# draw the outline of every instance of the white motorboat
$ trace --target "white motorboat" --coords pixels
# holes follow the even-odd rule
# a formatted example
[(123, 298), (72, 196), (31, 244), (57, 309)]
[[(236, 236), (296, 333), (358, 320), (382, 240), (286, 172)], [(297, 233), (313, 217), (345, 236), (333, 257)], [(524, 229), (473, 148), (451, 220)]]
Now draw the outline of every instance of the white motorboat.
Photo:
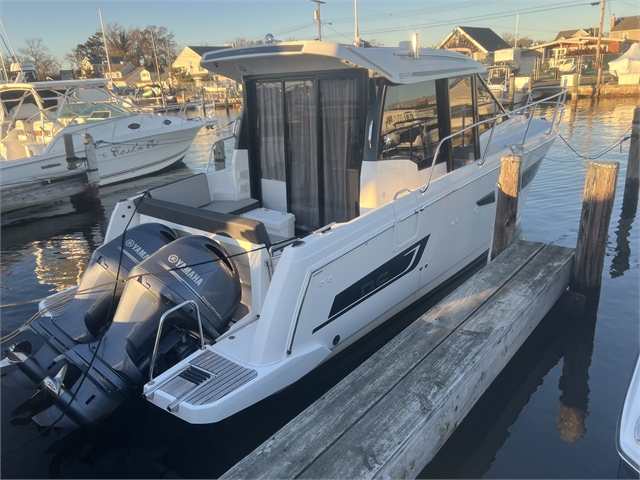
[(156, 172), (181, 161), (200, 129), (213, 121), (198, 119), (187, 119), (166, 115), (156, 115), (144, 112), (108, 93), (105, 79), (8, 83), (0, 85), (0, 93), (2, 129), (0, 140), (0, 192), (14, 191), (34, 183), (45, 182), (67, 174), (67, 165), (63, 135), (72, 134), (76, 156), (85, 157), (82, 134), (89, 133), (95, 142), (101, 186), (134, 178)]
[(620, 456), (636, 473), (640, 473), (640, 358), (636, 364), (623, 406), (619, 420), (616, 439), (617, 450)]
[[(510, 78), (514, 72), (509, 65), (494, 65), (487, 68), (488, 73), (487, 80), (487, 84), (494, 95), (499, 99), (501, 103), (506, 104), (509, 102), (510, 92)], [(515, 87), (513, 103), (517, 105), (525, 101), (527, 96), (527, 92), (523, 90), (519, 90)]]
[(491, 241), (500, 158), (510, 153), (522, 155), (521, 207), (539, 167), (558, 133), (566, 92), (506, 114), (481, 77), (485, 67), (468, 57), (451, 51), (412, 48), (408, 41), (397, 48), (369, 48), (325, 42), (281, 42), (205, 53), (201, 65), (212, 72), (244, 83), (245, 107), (235, 130), (233, 158), (225, 169), (219, 141), (213, 147), (217, 168), (119, 202), (113, 212), (103, 245), (94, 252), (79, 287), (41, 303), (42, 316), (23, 328), (46, 340), (35, 355), (29, 340), (17, 341), (6, 351), (3, 366), (17, 369), (14, 375), (27, 375), (51, 405), (32, 417), (40, 425), (89, 425), (106, 416), (130, 395), (140, 391), (149, 402), (192, 424), (215, 423), (287, 387), (423, 296), (457, 278), (468, 266), (486, 261)]

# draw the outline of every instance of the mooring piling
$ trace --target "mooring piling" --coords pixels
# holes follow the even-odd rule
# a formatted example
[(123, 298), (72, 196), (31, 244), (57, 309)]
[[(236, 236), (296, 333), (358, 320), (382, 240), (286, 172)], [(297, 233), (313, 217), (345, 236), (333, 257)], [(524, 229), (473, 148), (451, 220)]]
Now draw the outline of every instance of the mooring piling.
[(605, 251), (611, 214), (614, 200), (619, 166), (618, 162), (602, 161), (604, 162), (591, 162), (588, 166), (585, 184), (581, 218), (578, 233), (576, 249), (576, 257), (570, 283), (570, 290), (587, 296), (599, 290), (601, 282)]
[(633, 201), (637, 202), (640, 188), (640, 106), (634, 109), (631, 131), (630, 145), (628, 159), (625, 182), (624, 195), (625, 201)]
[(493, 239), (490, 259), (493, 260), (501, 253), (512, 244), (515, 236), (520, 182), (521, 156), (517, 155), (507, 155), (502, 157), (501, 162), (501, 169), (498, 183), (496, 189), (496, 211), (495, 215)]

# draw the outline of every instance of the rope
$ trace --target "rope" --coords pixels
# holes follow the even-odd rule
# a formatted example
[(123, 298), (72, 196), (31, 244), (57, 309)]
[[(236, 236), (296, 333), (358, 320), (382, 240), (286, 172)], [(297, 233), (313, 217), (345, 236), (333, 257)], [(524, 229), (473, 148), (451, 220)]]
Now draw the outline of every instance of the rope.
[(599, 154), (592, 157), (588, 157), (577, 152), (560, 133), (559, 136), (568, 147), (580, 158), (584, 160), (595, 160), (601, 157), (610, 151), (619, 146), (622, 148), (622, 144), (626, 141), (630, 139), (629, 133), (632, 129), (630, 128), (622, 134), (619, 139), (615, 141), (612, 145)]

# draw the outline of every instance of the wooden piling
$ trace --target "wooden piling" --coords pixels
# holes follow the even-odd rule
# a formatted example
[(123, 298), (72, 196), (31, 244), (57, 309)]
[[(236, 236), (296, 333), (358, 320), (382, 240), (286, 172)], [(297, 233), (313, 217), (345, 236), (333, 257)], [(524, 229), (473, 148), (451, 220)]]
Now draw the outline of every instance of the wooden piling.
[(67, 169), (70, 170), (76, 169), (78, 165), (78, 159), (75, 154), (75, 149), (73, 143), (73, 139), (72, 134), (66, 133), (62, 135), (63, 137), (65, 151), (67, 164)]
[(640, 188), (640, 107), (635, 107), (632, 122), (632, 128), (627, 166), (625, 182), (624, 197), (625, 202), (637, 202)]
[(83, 144), (84, 142), (87, 158), (87, 177), (90, 188), (88, 193), (91, 198), (99, 198), (99, 181), (100, 179), (95, 147), (92, 136), (89, 134), (83, 134)]
[(502, 252), (512, 244), (515, 236), (518, 201), (518, 195), (520, 183), (520, 179), (521, 157), (517, 155), (508, 155), (501, 158), (501, 169), (498, 184), (496, 190), (496, 211), (495, 215), (493, 239), (491, 251), (491, 260), (495, 259)]
[(591, 162), (588, 167), (585, 185), (581, 219), (579, 227), (575, 261), (571, 277), (570, 288), (573, 292), (589, 295), (598, 292), (601, 285), (601, 280), (610, 219), (614, 201), (619, 162)]
[(575, 102), (578, 98), (579, 80), (579, 75), (578, 71), (573, 73), (573, 78), (571, 94), (571, 100)]

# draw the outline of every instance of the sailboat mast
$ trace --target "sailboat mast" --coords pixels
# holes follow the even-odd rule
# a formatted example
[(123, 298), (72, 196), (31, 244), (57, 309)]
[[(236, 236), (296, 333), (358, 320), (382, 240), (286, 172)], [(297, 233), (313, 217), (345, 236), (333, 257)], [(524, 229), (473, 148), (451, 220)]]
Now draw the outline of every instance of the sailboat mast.
[(19, 60), (16, 54), (10, 39), (7, 33), (3, 23), (0, 19), (0, 24), (2, 27), (4, 34), (4, 35), (7, 40), (13, 57), (15, 62), (19, 62)]
[(98, 8), (101, 26), (105, 51), (109, 72), (109, 77), (111, 81), (113, 83), (112, 74), (110, 60), (110, 59), (107, 46), (106, 36), (105, 35), (103, 22), (101, 10), (102, 9)]

